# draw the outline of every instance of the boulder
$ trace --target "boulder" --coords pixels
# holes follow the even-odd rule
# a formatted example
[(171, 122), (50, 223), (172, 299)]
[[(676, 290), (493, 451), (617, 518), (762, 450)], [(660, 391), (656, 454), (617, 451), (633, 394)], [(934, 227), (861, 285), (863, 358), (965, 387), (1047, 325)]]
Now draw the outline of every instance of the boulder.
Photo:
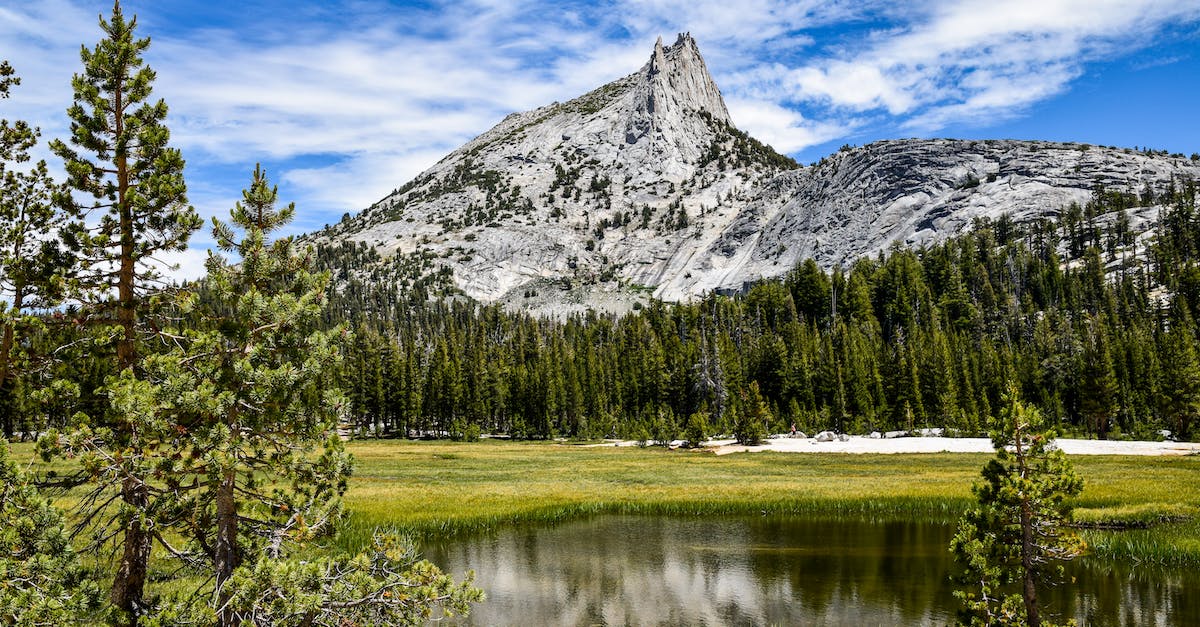
[(834, 441), (838, 436), (832, 431), (823, 431), (816, 434), (815, 439), (819, 442), (827, 442)]
[(899, 430), (901, 431), (890, 431), (883, 434), (883, 438), (887, 439), (891, 439), (909, 436), (907, 431)]
[(883, 437), (880, 432), (876, 431), (874, 431), (870, 433), (869, 438), (872, 439), (880, 439)]

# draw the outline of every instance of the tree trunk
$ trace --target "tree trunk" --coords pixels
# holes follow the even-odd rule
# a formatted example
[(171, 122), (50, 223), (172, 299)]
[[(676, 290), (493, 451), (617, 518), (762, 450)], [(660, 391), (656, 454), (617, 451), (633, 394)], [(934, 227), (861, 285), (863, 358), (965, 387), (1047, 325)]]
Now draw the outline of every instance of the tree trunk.
[[(143, 605), (144, 586), (151, 552), (152, 539), (143, 523), (148, 503), (148, 491), (140, 477), (131, 477), (124, 480), (122, 487), (122, 501), (135, 512), (124, 531), (124, 548), (121, 563), (115, 575), (111, 591), (111, 600), (117, 607), (126, 612), (131, 627), (136, 627), (139, 618), (137, 613)], [(116, 310), (118, 323), (123, 332), (117, 343), (118, 372), (134, 368), (137, 362), (136, 343), (137, 306), (135, 289), (136, 267), (133, 211), (129, 200), (130, 180), (126, 154), (118, 153), (114, 158), (116, 169), (117, 202), (120, 234), (120, 260), (118, 273)], [(140, 444), (138, 426), (117, 417), (118, 433), (126, 439), (130, 447), (136, 450)], [(119, 89), (114, 95), (115, 136), (119, 138), (124, 134), (124, 113), (123, 94)]]
[(1034, 575), (1033, 555), (1034, 547), (1031, 506), (1028, 500), (1023, 499), (1021, 505), (1022, 549), (1023, 597), (1027, 615), (1028, 625), (1032, 627), (1040, 627), (1040, 620), (1037, 604), (1037, 598)]
[(123, 481), (121, 490), (123, 501), (134, 509), (134, 514), (126, 526), (124, 534), (124, 547), (122, 557), (114, 581), (110, 597), (113, 604), (126, 613), (129, 627), (136, 627), (139, 620), (139, 613), (143, 607), (142, 599), (149, 558), (152, 546), (152, 538), (143, 519), (148, 500), (147, 487), (135, 478), (128, 478)]
[(133, 368), (137, 362), (136, 343), (137, 306), (135, 290), (136, 267), (132, 212), (129, 208), (123, 206), (120, 213), (121, 227), (121, 242), (120, 265), (118, 279), (117, 321), (122, 330), (122, 335), (117, 342), (118, 371)]
[[(14, 319), (4, 325), (2, 341), (0, 339), (0, 390), (9, 390), (5, 387), (14, 371), (11, 366), (13, 349), (15, 342), (15, 317), (21, 314), (25, 292), (25, 282), (19, 278), (15, 282), (13, 293), (13, 299), (10, 310), (14, 315)], [(3, 432), (5, 438), (12, 438), (15, 429), (13, 414), (10, 408), (3, 412), (4, 416)]]
[[(1023, 598), (1026, 611), (1027, 623), (1030, 627), (1040, 627), (1040, 617), (1038, 611), (1035, 581), (1034, 556), (1034, 536), (1032, 506), (1029, 495), (1023, 491), (1027, 488), (1022, 487), (1022, 493), (1020, 497), (1020, 520), (1022, 536), (1021, 541), (1021, 557), (1023, 588)], [(1019, 466), (1020, 480), (1024, 483), (1027, 478), (1027, 471), (1025, 454), (1022, 444), (1023, 430), (1019, 424), (1016, 430), (1015, 445), (1016, 460)]]
[[(150, 553), (151, 539), (141, 523), (148, 504), (148, 491), (137, 477), (130, 477), (122, 485), (122, 500), (136, 512), (125, 530), (125, 547), (121, 565), (115, 576), (112, 589), (112, 602), (129, 614), (131, 626), (137, 624), (136, 609), (142, 605), (144, 586)], [(122, 233), (121, 262), (118, 280), (117, 318), (123, 332), (117, 343), (118, 371), (133, 369), (136, 364), (136, 307), (134, 289), (134, 248), (132, 232), (132, 220), (129, 208), (123, 205), (121, 209)], [(126, 439), (128, 446), (136, 450), (140, 446), (138, 426), (117, 416), (118, 433)], [(123, 180), (124, 167), (119, 167)]]
[[(14, 341), (13, 324), (4, 324), (3, 337), (0, 341), (0, 390), (8, 391), (6, 386), (10, 372), (10, 358)], [(12, 438), (14, 431), (14, 422), (11, 410), (5, 409), (3, 413), (3, 434), (6, 439)], [(20, 310), (14, 307), (15, 312)]]
[(214, 565), (218, 598), (218, 622), (221, 627), (235, 627), (241, 623), (233, 611), (226, 606), (232, 596), (224, 585), (231, 577), (240, 560), (237, 543), (237, 514), (234, 490), (235, 486), (235, 474), (231, 471), (225, 471), (216, 495), (216, 524), (217, 528), (214, 552)]

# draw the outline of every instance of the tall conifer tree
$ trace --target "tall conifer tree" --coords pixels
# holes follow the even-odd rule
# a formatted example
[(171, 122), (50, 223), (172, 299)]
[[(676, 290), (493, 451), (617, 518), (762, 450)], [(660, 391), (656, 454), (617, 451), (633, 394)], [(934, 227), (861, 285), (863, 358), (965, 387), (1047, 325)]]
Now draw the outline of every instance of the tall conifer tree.
[[(152, 305), (163, 292), (160, 270), (155, 266), (156, 255), (185, 249), (190, 234), (200, 226), (200, 220), (187, 202), (180, 151), (169, 146), (165, 101), (151, 99), (155, 72), (145, 65), (142, 57), (151, 40), (135, 37), (136, 18), (126, 20), (118, 0), (109, 19), (99, 18), (104, 38), (93, 48), (81, 47), (82, 72), (73, 77), (74, 104), (68, 109), (72, 135), (69, 142), (54, 141), (50, 148), (64, 160), (70, 186), (80, 194), (78, 207), (87, 217), (67, 231), (67, 244), (76, 251), (81, 267), (77, 286), (91, 318), (111, 330), (103, 335), (115, 338), (118, 377), (128, 381), (141, 381), (140, 350)], [(119, 481), (122, 506), (114, 520), (121, 537), (121, 555), (111, 590), (111, 601), (128, 615), (132, 625), (143, 607), (143, 593), (152, 547), (151, 490), (146, 479), (150, 471), (147, 412), (122, 413), (118, 406), (121, 401), (114, 392), (112, 410), (106, 421), (113, 428), (106, 438), (80, 438), (75, 444), (94, 450), (92, 474), (101, 482)], [(105, 454), (118, 449), (122, 455)]]
[(1080, 410), (1089, 430), (1093, 432), (1101, 439), (1106, 439), (1110, 428), (1111, 419), (1116, 412), (1119, 389), (1109, 344), (1107, 326), (1103, 315), (1089, 316), (1086, 343), (1081, 355)]
[[(1050, 623), (1043, 618), (1036, 587), (1063, 575), (1061, 561), (1075, 557), (1083, 551), (1083, 541), (1068, 528), (1072, 509), (1067, 499), (1079, 495), (1084, 485), (1061, 450), (1052, 447), (1053, 436), (1038, 410), (1021, 403), (1015, 386), (1010, 386), (1005, 399), (1006, 405), (990, 434), (997, 454), (982, 470), (983, 482), (972, 487), (978, 504), (963, 517), (950, 548), (966, 569), (961, 579), (969, 588), (955, 593), (963, 604), (962, 623), (973, 625), (1028, 625), (1032, 627)], [(1020, 593), (1007, 593), (1014, 588)]]
[(1160, 342), (1161, 367), (1159, 405), (1173, 436), (1185, 440), (1191, 438), (1194, 424), (1200, 417), (1200, 356), (1197, 351), (1195, 335), (1195, 324), (1186, 304), (1178, 296), (1172, 310), (1170, 329), (1162, 335)]
[(231, 213), (231, 224), (213, 219), (213, 237), (221, 251), (239, 257), (235, 266), (219, 255), (211, 255), (207, 265), (210, 300), (201, 306), (202, 329), (179, 333), (179, 349), (145, 358), (145, 370), (155, 382), (156, 405), (178, 434), (171, 443), (182, 453), (164, 478), (180, 509), (188, 513), (177, 521), (183, 534), (192, 536), (212, 568), (217, 588), (216, 605), (220, 625), (237, 625), (226, 584), (246, 559), (286, 555), (284, 544), (327, 531), (338, 514), (351, 462), (335, 432), (344, 402), (335, 388), (327, 384), (338, 361), (337, 343), (347, 339), (341, 329), (317, 331), (330, 275), (313, 271), (312, 251), (298, 252), (290, 237), (268, 243), (268, 237), (293, 220), (294, 205), (276, 209), (277, 191), (257, 167), (250, 186)]

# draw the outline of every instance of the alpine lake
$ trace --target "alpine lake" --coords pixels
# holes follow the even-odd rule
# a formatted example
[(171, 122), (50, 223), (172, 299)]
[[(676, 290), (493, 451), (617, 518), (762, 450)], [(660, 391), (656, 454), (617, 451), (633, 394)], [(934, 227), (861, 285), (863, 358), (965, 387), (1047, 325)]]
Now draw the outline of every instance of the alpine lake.
[[(972, 501), (970, 487), (991, 455), (963, 453), (896, 455), (811, 455), (762, 452), (721, 456), (680, 450), (501, 441), (465, 442), (353, 441), (349, 448), (358, 462), (345, 500), (351, 518), (338, 538), (340, 550), (357, 553), (379, 527), (401, 529), (417, 540), (422, 555), (459, 581), (469, 569), (488, 598), (451, 624), (502, 625), (943, 625), (954, 622), (959, 605), (952, 577), (960, 571), (948, 547), (961, 513)], [(1063, 582), (1040, 591), (1044, 617), (1076, 619), (1079, 625), (1200, 625), (1200, 494), (1196, 490), (1200, 456), (1154, 457), (1099, 455), (1071, 459), (1086, 484), (1074, 510), (1090, 552), (1068, 564)]]
[[(779, 515), (695, 517), (648, 515), (599, 515), (557, 524), (521, 524), (424, 545), (424, 556), (456, 577), (472, 568), (489, 598), (458, 623), (490, 625), (952, 625), (958, 605), (951, 576), (959, 570), (947, 547), (955, 527), (945, 523), (851, 521)], [(1121, 564), (1085, 556), (1068, 564), (1062, 584), (1041, 589), (1040, 603), (1046, 615), (1075, 619), (1081, 625), (1200, 625), (1200, 574), (1193, 569)]]

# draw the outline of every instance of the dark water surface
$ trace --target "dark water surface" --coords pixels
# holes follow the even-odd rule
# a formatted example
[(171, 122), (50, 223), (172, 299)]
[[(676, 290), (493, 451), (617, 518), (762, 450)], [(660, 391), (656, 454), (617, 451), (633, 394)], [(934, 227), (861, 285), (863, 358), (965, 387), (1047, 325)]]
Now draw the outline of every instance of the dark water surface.
[[(941, 625), (953, 622), (957, 605), (949, 575), (957, 569), (948, 548), (953, 526), (922, 523), (878, 523), (770, 517), (681, 518), (644, 516), (605, 516), (553, 526), (526, 526), (424, 547), (424, 556), (457, 578), (472, 568), (489, 600), (475, 608), (468, 623), (482, 625)], [(1191, 571), (1119, 566), (1085, 558), (1069, 565), (1066, 584), (1043, 592), (1042, 605), (1052, 614), (1076, 617), (1080, 625), (1200, 625), (1200, 574)]]

